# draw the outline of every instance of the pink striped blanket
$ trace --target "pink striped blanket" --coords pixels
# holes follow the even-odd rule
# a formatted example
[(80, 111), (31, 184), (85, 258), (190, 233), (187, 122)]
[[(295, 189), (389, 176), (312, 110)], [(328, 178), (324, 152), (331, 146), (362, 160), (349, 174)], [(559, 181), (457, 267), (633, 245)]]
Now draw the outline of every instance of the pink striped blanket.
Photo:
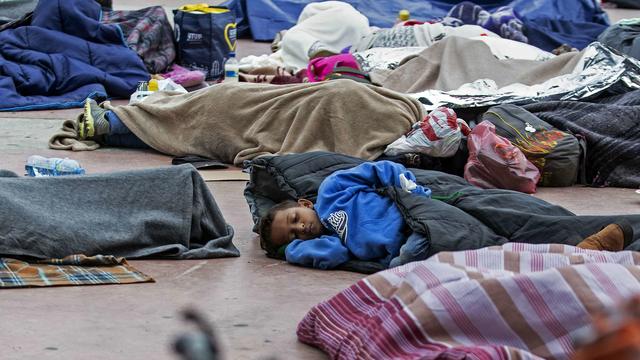
[(573, 339), (588, 327), (592, 314), (640, 292), (640, 253), (626, 251), (615, 253), (584, 250), (566, 245), (537, 245), (510, 243), (500, 247), (493, 247), (470, 251), (444, 252), (424, 261), (411, 263), (372, 275), (311, 309), (298, 326), (297, 334), (300, 341), (318, 347), (336, 359), (566, 359), (573, 353)]

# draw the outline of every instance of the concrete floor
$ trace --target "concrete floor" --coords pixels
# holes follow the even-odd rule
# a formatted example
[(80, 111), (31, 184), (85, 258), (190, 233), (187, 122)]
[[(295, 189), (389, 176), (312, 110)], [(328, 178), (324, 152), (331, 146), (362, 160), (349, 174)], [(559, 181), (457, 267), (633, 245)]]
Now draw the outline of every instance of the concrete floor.
[[(132, 265), (155, 278), (157, 283), (119, 286), (91, 286), (1, 291), (0, 296), (0, 330), (3, 346), (2, 359), (73, 359), (84, 357), (95, 359), (172, 359), (170, 344), (176, 335), (188, 329), (178, 317), (179, 309), (192, 306), (204, 312), (214, 323), (227, 359), (303, 358), (307, 359), (324, 358), (323, 353), (296, 342), (295, 331), (298, 322), (313, 305), (333, 295), (362, 277), (358, 274), (337, 271), (327, 272), (299, 268), (266, 258), (260, 249), (256, 237), (251, 231), (252, 224), (247, 206), (242, 194), (244, 181), (223, 181), (208, 183), (226, 218), (236, 231), (234, 242), (243, 255), (239, 258), (198, 261), (131, 261)], [(78, 109), (69, 110), (11, 113), (0, 113), (0, 167), (22, 173), (26, 158), (33, 154), (77, 159), (91, 173), (169, 165), (170, 157), (150, 151), (110, 149), (79, 153), (49, 150), (46, 145), (48, 137), (59, 127), (64, 119), (76, 117)], [(536, 196), (564, 206), (579, 214), (597, 214), (640, 213), (640, 196), (630, 189), (542, 188)], [(238, 47), (240, 56), (267, 53), (270, 44), (242, 41)], [(144, 1), (114, 1), (117, 8), (138, 8), (150, 5)], [(162, 5), (172, 8), (182, 2), (164, 1)]]

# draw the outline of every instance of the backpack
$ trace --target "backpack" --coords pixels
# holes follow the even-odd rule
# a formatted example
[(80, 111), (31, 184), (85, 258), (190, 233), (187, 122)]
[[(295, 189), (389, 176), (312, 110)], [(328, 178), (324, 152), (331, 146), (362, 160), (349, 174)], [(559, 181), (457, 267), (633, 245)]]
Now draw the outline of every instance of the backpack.
[(541, 172), (539, 185), (553, 187), (571, 186), (576, 183), (581, 163), (581, 153), (584, 149), (576, 137), (568, 133), (559, 130), (533, 114), (518, 106), (509, 104), (490, 107), (482, 116), (482, 120), (489, 121), (495, 125), (497, 134), (508, 139), (525, 154), (528, 160), (532, 162)]

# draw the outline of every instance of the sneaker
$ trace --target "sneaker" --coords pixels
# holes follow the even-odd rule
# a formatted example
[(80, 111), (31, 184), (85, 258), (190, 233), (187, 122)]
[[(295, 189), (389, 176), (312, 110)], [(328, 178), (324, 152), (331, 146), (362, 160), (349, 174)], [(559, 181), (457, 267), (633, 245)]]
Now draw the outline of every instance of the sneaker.
[(89, 139), (93, 139), (99, 136), (108, 134), (110, 129), (108, 120), (107, 120), (105, 115), (107, 110), (99, 106), (95, 100), (91, 99), (85, 99), (84, 110), (82, 114), (78, 116), (78, 135), (81, 140)]
[(627, 247), (631, 242), (633, 238), (633, 230), (631, 226), (628, 222), (623, 220), (616, 223), (610, 224), (608, 225), (598, 232), (586, 238), (576, 246), (584, 249), (595, 250), (620, 251)]

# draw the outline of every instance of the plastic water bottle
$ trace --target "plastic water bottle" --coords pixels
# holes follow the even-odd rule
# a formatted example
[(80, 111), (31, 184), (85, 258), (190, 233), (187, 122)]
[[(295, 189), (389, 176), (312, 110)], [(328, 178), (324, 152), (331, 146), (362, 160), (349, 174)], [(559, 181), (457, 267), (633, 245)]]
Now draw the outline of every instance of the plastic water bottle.
[(239, 65), (238, 61), (235, 57), (235, 52), (230, 52), (229, 57), (225, 63), (224, 68), (224, 72), (225, 74), (223, 83), (230, 83), (239, 82)]
[(77, 175), (85, 174), (85, 169), (81, 167), (77, 161), (66, 158), (63, 159), (59, 158), (47, 158), (37, 155), (33, 155), (28, 158), (25, 168), (27, 176), (35, 177), (54, 176)]

